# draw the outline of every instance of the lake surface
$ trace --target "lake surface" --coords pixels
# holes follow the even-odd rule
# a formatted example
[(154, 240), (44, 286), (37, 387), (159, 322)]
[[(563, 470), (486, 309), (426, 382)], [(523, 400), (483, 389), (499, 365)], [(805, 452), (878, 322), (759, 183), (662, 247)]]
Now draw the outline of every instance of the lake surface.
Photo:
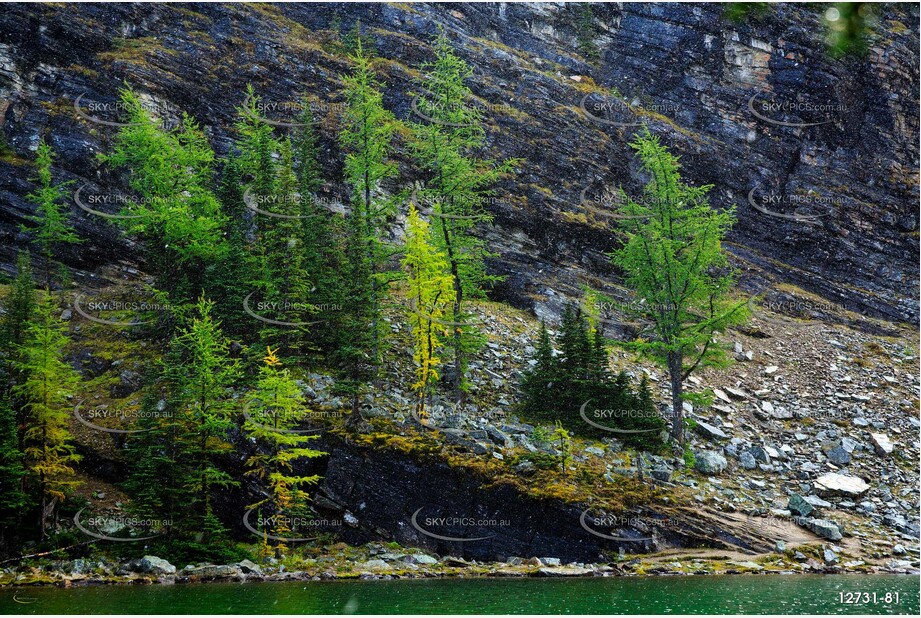
[[(626, 578), (622, 577), (573, 579), (478, 579), (237, 583), (85, 587), (71, 588), (26, 587), (0, 590), (0, 614), (96, 614), (143, 613), (334, 614), (347, 613), (370, 614), (472, 614), (495, 613), (532, 614), (670, 614), (735, 613), (810, 614), (919, 614), (919, 576), (879, 575), (805, 575), (771, 576), (741, 575)], [(861, 593), (859, 603), (842, 603), (841, 593)]]

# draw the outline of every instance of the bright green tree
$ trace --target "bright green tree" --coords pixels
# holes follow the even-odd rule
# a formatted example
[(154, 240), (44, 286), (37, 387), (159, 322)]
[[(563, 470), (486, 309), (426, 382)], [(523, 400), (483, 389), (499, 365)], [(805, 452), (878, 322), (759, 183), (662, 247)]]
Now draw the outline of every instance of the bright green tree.
[(406, 235), (403, 265), (407, 277), (409, 310), (408, 315), (413, 336), (414, 358), (416, 365), (416, 381), (412, 387), (418, 393), (417, 408), (420, 418), (424, 418), (427, 398), (431, 397), (435, 382), (439, 379), (440, 353), (442, 339), (448, 336), (451, 330), (444, 320), (451, 315), (455, 292), (447, 258), (432, 241), (429, 223), (421, 218), (415, 207), (410, 206)]
[[(371, 349), (367, 351), (368, 361), (374, 367), (380, 363), (380, 314), (381, 298), (390, 276), (382, 271), (389, 254), (382, 239), (388, 217), (396, 212), (394, 201), (380, 196), (380, 182), (397, 174), (397, 167), (390, 159), (393, 138), (398, 126), (391, 112), (384, 108), (380, 83), (375, 75), (372, 60), (365, 53), (360, 38), (351, 57), (352, 73), (343, 77), (346, 106), (339, 141), (346, 154), (345, 167), (345, 181), (352, 189), (351, 204), (353, 221), (349, 232), (364, 245), (365, 260), (371, 276), (370, 312), (371, 322)], [(353, 270), (360, 270), (365, 266), (353, 265)], [(359, 255), (352, 255), (352, 259), (358, 259)], [(350, 304), (355, 300), (348, 298)]]
[(426, 121), (413, 125), (413, 155), (428, 175), (426, 186), (416, 197), (435, 220), (438, 244), (447, 256), (456, 292), (450, 320), (456, 322), (451, 345), (453, 350), (452, 385), (458, 400), (463, 400), (467, 387), (465, 376), (467, 358), (482, 338), (470, 323), (470, 315), (465, 311), (464, 300), (483, 296), (486, 287), (500, 278), (486, 274), (485, 258), (489, 256), (484, 240), (476, 236), (476, 225), (490, 223), (491, 217), (484, 207), (490, 193), (489, 188), (501, 177), (511, 172), (516, 162), (512, 159), (501, 163), (475, 157), (472, 153), (484, 146), (486, 137), (481, 111), (470, 104), (472, 94), (465, 82), (472, 74), (472, 69), (454, 53), (443, 32), (434, 43), (435, 62), (423, 65), (418, 84), (423, 93), (414, 100), (415, 109)]
[(559, 452), (558, 459), (561, 475), (565, 479), (567, 475), (568, 468), (572, 461), (572, 438), (570, 433), (563, 426), (560, 420), (556, 421), (554, 429), (549, 438), (550, 443), (556, 445)]
[(158, 126), (135, 92), (128, 88), (121, 90), (121, 99), (130, 124), (121, 128), (115, 138), (113, 151), (100, 157), (114, 168), (127, 171), (129, 185), (139, 199), (136, 208), (126, 211), (134, 217), (123, 220), (129, 232), (136, 234), (145, 242), (147, 263), (156, 277), (158, 288), (168, 292), (172, 301), (180, 305), (193, 304), (226, 251), (226, 245), (222, 234), (224, 223), (220, 205), (211, 189), (214, 155), (205, 135), (191, 117), (184, 115), (181, 123), (171, 131)]
[(669, 372), (672, 395), (672, 437), (679, 442), (684, 441), (683, 382), (701, 363), (723, 363), (726, 357), (724, 350), (713, 342), (716, 334), (732, 324), (742, 322), (747, 316), (743, 303), (734, 302), (729, 296), (735, 280), (735, 272), (729, 265), (721, 243), (735, 221), (734, 209), (718, 211), (710, 207), (707, 196), (711, 186), (690, 186), (681, 179), (679, 160), (646, 128), (630, 145), (638, 154), (649, 179), (641, 198), (633, 199), (624, 194), (620, 223), (625, 239), (623, 246), (611, 255), (614, 263), (624, 271), (627, 285), (636, 293), (637, 302), (628, 304), (630, 313), (650, 325), (649, 330), (630, 346), (664, 363)]
[(175, 337), (172, 344), (179, 349), (182, 360), (177, 377), (179, 411), (185, 435), (182, 440), (187, 446), (194, 471), (187, 482), (194, 499), (192, 512), (197, 513), (204, 525), (203, 529), (218, 536), (223, 532), (212, 509), (211, 495), (213, 488), (226, 488), (236, 484), (232, 477), (216, 465), (216, 457), (232, 452), (232, 446), (227, 440), (227, 433), (233, 424), (234, 402), (227, 397), (227, 390), (240, 375), (239, 362), (229, 356), (229, 341), (223, 334), (218, 323), (211, 316), (213, 303), (202, 297), (197, 302), (194, 316), (186, 328)]
[(246, 100), (238, 110), (238, 119), (235, 127), (239, 137), (236, 141), (241, 167), (250, 185), (253, 194), (258, 197), (269, 198), (275, 194), (277, 186), (277, 173), (275, 157), (279, 149), (279, 143), (274, 134), (272, 127), (261, 114), (260, 100), (252, 85), (248, 83)]
[(64, 360), (64, 352), (69, 340), (64, 331), (65, 325), (57, 316), (57, 306), (47, 288), (27, 330), (26, 339), (16, 363), (23, 379), (13, 389), (13, 393), (22, 401), (26, 416), (26, 424), (23, 436), (25, 462), (30, 474), (36, 479), (40, 513), (39, 528), (43, 539), (47, 534), (51, 516), (57, 503), (65, 499), (67, 492), (78, 484), (73, 466), (81, 458), (76, 452), (68, 426), (70, 407), (68, 401), (73, 395), (79, 381), (78, 373)]
[[(269, 496), (247, 508), (260, 508), (260, 512), (268, 511), (272, 524), (269, 531), (272, 535), (284, 539), (292, 530), (289, 524), (292, 517), (305, 510), (309, 495), (307, 487), (319, 483), (319, 475), (298, 475), (293, 472), (294, 465), (306, 459), (321, 457), (327, 453), (306, 446), (318, 436), (299, 433), (295, 429), (308, 413), (303, 393), (287, 370), (281, 368), (281, 363), (272, 348), (267, 348), (267, 354), (260, 369), (259, 380), (248, 404), (244, 431), (262, 447), (247, 459), (248, 473), (267, 483)], [(284, 541), (276, 540), (275, 553), (284, 552), (287, 548)]]
[(45, 287), (50, 289), (52, 278), (52, 264), (55, 248), (62, 244), (82, 243), (74, 228), (67, 223), (67, 214), (60, 203), (69, 196), (66, 188), (73, 181), (57, 184), (53, 183), (51, 168), (55, 154), (50, 146), (42, 139), (39, 143), (36, 160), (37, 176), (34, 180), (38, 185), (37, 190), (27, 195), (27, 199), (37, 205), (36, 214), (25, 217), (35, 225), (31, 229), (23, 225), (23, 231), (30, 231), (34, 234), (33, 241), (37, 244), (44, 259), (45, 275)]

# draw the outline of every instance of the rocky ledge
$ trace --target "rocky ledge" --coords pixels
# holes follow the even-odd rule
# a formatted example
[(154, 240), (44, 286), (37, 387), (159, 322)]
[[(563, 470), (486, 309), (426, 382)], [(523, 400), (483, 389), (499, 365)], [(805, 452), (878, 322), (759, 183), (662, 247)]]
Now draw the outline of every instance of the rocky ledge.
[(273, 559), (261, 566), (249, 560), (224, 565), (204, 564), (188, 565), (180, 569), (157, 556), (148, 556), (122, 563), (113, 563), (106, 559), (83, 559), (6, 569), (0, 572), (0, 586), (54, 585), (63, 587), (112, 584), (177, 584), (222, 581), (255, 582), (269, 581), (372, 580), (489, 577), (604, 577), (654, 575), (793, 574), (889, 573), (916, 574), (920, 572), (917, 551), (914, 556), (901, 555), (880, 566), (871, 566), (859, 559), (848, 559), (842, 549), (834, 545), (805, 547), (795, 551), (783, 550), (746, 559), (724, 555), (695, 555), (687, 552), (679, 558), (668, 553), (639, 556), (620, 556), (617, 561), (602, 563), (562, 562), (558, 557), (510, 557), (503, 561), (479, 561), (450, 556), (433, 556), (416, 548), (400, 548), (390, 544), (369, 543), (363, 546), (355, 547), (338, 544), (317, 557), (291, 568)]

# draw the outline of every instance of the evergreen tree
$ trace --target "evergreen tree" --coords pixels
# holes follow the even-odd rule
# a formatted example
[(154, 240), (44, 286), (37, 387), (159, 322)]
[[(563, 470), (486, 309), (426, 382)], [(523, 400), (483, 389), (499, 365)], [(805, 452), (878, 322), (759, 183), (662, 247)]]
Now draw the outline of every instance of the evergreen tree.
[(123, 486), (132, 501), (130, 509), (142, 520), (161, 520), (167, 523), (164, 533), (167, 541), (173, 540), (176, 529), (183, 529), (185, 522), (184, 510), (194, 497), (185, 482), (191, 474), (190, 462), (182, 455), (190, 450), (190, 445), (180, 442), (180, 437), (187, 435), (182, 429), (176, 410), (177, 405), (175, 384), (170, 384), (164, 368), (179, 368), (181, 361), (175, 346), (166, 356), (161, 367), (154, 372), (155, 380), (150, 380), (142, 402), (137, 426), (138, 432), (131, 434), (126, 443), (126, 459), (132, 463), (129, 470), (129, 475)]
[(375, 46), (373, 37), (364, 33), (361, 25), (361, 21), (357, 20), (353, 27), (349, 30), (341, 37), (342, 43), (346, 53), (350, 55), (359, 51), (369, 58), (373, 58), (377, 56), (377, 52)]
[(57, 307), (48, 289), (37, 307), (34, 320), (29, 325), (20, 358), (16, 364), (23, 377), (21, 382), (13, 388), (13, 393), (22, 400), (26, 415), (26, 424), (23, 437), (25, 462), (30, 474), (37, 480), (37, 490), (40, 506), (39, 528), (42, 538), (46, 537), (57, 502), (64, 499), (68, 490), (79, 484), (75, 478), (73, 466), (81, 458), (76, 453), (68, 427), (69, 413), (68, 399), (72, 397), (79, 380), (77, 373), (64, 359), (64, 349), (69, 340), (64, 331), (64, 323), (56, 317)]
[(413, 335), (414, 355), (417, 381), (412, 385), (418, 394), (417, 411), (422, 419), (425, 415), (426, 399), (430, 397), (439, 377), (440, 353), (442, 338), (450, 335), (450, 328), (444, 323), (446, 317), (451, 315), (455, 292), (446, 257), (431, 241), (430, 227), (413, 206), (410, 206), (403, 263), (408, 283), (409, 319)]
[(37, 177), (33, 180), (38, 183), (38, 189), (26, 196), (28, 200), (36, 204), (36, 215), (26, 215), (26, 219), (34, 223), (35, 227), (31, 229), (23, 225), (23, 231), (32, 231), (34, 235), (33, 241), (37, 244), (44, 259), (45, 275), (45, 287), (50, 289), (52, 281), (52, 264), (55, 247), (65, 243), (82, 243), (74, 228), (67, 223), (67, 215), (60, 202), (69, 196), (65, 189), (73, 181), (57, 184), (53, 183), (51, 168), (55, 155), (51, 147), (42, 139), (39, 143), (36, 159)]
[[(28, 251), (20, 251), (17, 260), (17, 273), (4, 304), (2, 321), (0, 325), (0, 548), (10, 539), (20, 535), (12, 531), (20, 529), (29, 498), (25, 490), (24, 443), (24, 431), (28, 412), (21, 397), (15, 395), (11, 390), (24, 376), (20, 372), (17, 365), (35, 311), (36, 301)], [(12, 534), (4, 534), (8, 529)]]
[(314, 128), (315, 120), (309, 101), (305, 97), (301, 103), (301, 107), (292, 136), (292, 143), (296, 164), (295, 170), (299, 185), (299, 191), (302, 196), (313, 196), (322, 184), (322, 170), (319, 160), (319, 144), (318, 137)]
[[(382, 239), (388, 217), (395, 213), (393, 201), (378, 196), (381, 181), (397, 175), (397, 167), (389, 158), (397, 126), (392, 113), (384, 108), (380, 90), (381, 86), (374, 73), (371, 59), (365, 54), (362, 42), (359, 37), (354, 54), (350, 56), (353, 67), (351, 74), (343, 77), (346, 108), (339, 140), (346, 154), (345, 179), (352, 189), (351, 204), (353, 221), (349, 227), (350, 243), (360, 240), (364, 246), (364, 257), (360, 259), (366, 264), (370, 274), (370, 307), (358, 309), (359, 313), (368, 313), (371, 319), (371, 348), (362, 353), (374, 368), (380, 363), (380, 313), (381, 297), (389, 278), (382, 272), (387, 256)], [(365, 264), (355, 263), (348, 268), (354, 272), (363, 271)], [(352, 252), (347, 257), (354, 261), (360, 257)], [(363, 300), (347, 297), (349, 304)]]
[(170, 130), (157, 126), (136, 93), (129, 89), (122, 89), (121, 99), (130, 124), (121, 128), (116, 136), (114, 150), (100, 158), (115, 168), (127, 170), (129, 186), (139, 198), (137, 209), (131, 211), (133, 218), (123, 219), (129, 232), (137, 234), (145, 241), (147, 262), (156, 277), (158, 289), (167, 291), (172, 302), (179, 306), (194, 303), (225, 253), (226, 247), (222, 234), (224, 223), (220, 205), (211, 189), (214, 154), (204, 134), (191, 117), (185, 115), (177, 128)]
[(583, 57), (591, 63), (597, 62), (599, 58), (599, 51), (597, 46), (594, 41), (594, 16), (591, 3), (579, 3), (576, 18), (576, 28), (578, 48)]
[(27, 329), (36, 306), (36, 299), (28, 251), (20, 251), (17, 260), (17, 274), (5, 303), (2, 323), (0, 323), (0, 377), (3, 381), (0, 385), (0, 392), (5, 392), (12, 377), (13, 371), (11, 364), (19, 347), (24, 343)]
[(243, 300), (251, 291), (253, 261), (247, 243), (247, 231), (251, 229), (252, 219), (244, 204), (244, 188), (242, 178), (242, 165), (237, 157), (231, 156), (224, 161), (217, 193), (223, 215), (223, 230), (222, 235), (226, 242), (226, 249), (214, 271), (214, 275), (206, 281), (207, 297), (215, 299), (214, 314), (221, 322), (224, 332), (236, 338), (248, 336), (252, 333), (252, 318), (241, 310)]
[(190, 464), (191, 472), (186, 484), (192, 499), (187, 513), (194, 513), (193, 521), (213, 537), (223, 536), (223, 530), (212, 509), (211, 493), (214, 488), (227, 488), (237, 483), (216, 465), (217, 456), (232, 453), (232, 445), (226, 441), (226, 434), (232, 425), (233, 403), (226, 398), (226, 391), (240, 375), (239, 362), (228, 355), (229, 342), (223, 334), (218, 323), (211, 316), (213, 303), (202, 297), (197, 302), (193, 319), (173, 340), (174, 358), (181, 359), (179, 366), (167, 368), (175, 374), (167, 377), (177, 387), (175, 396), (181, 434), (177, 436), (185, 458)]
[[(268, 347), (257, 386), (248, 404), (248, 413), (244, 429), (260, 448), (247, 460), (248, 472), (268, 484), (268, 496), (247, 508), (263, 507), (259, 512), (268, 511), (272, 536), (284, 538), (292, 531), (289, 523), (293, 517), (304, 510), (309, 497), (306, 487), (318, 483), (321, 478), (317, 475), (298, 475), (293, 473), (293, 466), (302, 460), (320, 457), (327, 453), (307, 447), (308, 442), (316, 439), (317, 435), (305, 435), (292, 431), (308, 414), (302, 391), (286, 369), (281, 369), (281, 363), (272, 349)], [(287, 549), (283, 541), (277, 541), (275, 549), (277, 554)]]
[(312, 304), (319, 308), (321, 321), (311, 328), (311, 340), (322, 350), (332, 350), (336, 344), (336, 334), (340, 332), (338, 308), (342, 306), (344, 300), (342, 294), (343, 285), (341, 272), (343, 256), (338, 237), (342, 232), (339, 225), (340, 217), (320, 205), (315, 194), (322, 184), (322, 170), (319, 164), (319, 143), (314, 127), (314, 118), (309, 103), (305, 98), (292, 135), (292, 142), (295, 158), (295, 171), (298, 183), (301, 209), (300, 232), (299, 236), (302, 249), (302, 269), (307, 275), (311, 284), (310, 299)]
[(290, 325), (284, 325), (267, 322), (260, 324), (259, 332), (262, 343), (278, 341), (287, 355), (299, 354), (305, 346), (308, 324), (313, 316), (311, 272), (305, 268), (304, 255), (308, 250), (303, 236), (304, 222), (313, 219), (312, 213), (305, 213), (305, 196), (300, 194), (301, 180), (295, 169), (303, 167), (295, 161), (295, 148), (290, 138), (279, 139), (274, 136), (272, 126), (259, 115), (259, 100), (250, 85), (246, 104), (240, 109), (237, 127), (240, 138), (237, 142), (243, 176), (251, 178), (250, 199), (257, 201), (262, 212), (257, 217), (257, 241), (254, 246), (256, 265), (252, 273), (252, 283), (261, 293), (262, 302), (274, 304), (276, 314), (270, 318)]
[(346, 232), (342, 276), (342, 298), (346, 299), (338, 315), (338, 341), (332, 357), (342, 371), (343, 377), (339, 384), (340, 389), (351, 398), (351, 413), (348, 424), (354, 426), (361, 421), (360, 398), (368, 381), (374, 378), (378, 364), (377, 359), (373, 354), (375, 349), (376, 320), (371, 265), (367, 252), (364, 221), (357, 212), (353, 211), (346, 220)]
[(166, 521), (165, 550), (184, 559), (221, 556), (226, 543), (226, 531), (213, 511), (212, 494), (215, 488), (227, 488), (237, 483), (218, 466), (219, 457), (232, 454), (233, 449), (226, 436), (233, 424), (234, 405), (226, 392), (239, 375), (239, 362), (228, 357), (229, 343), (212, 315), (213, 304), (202, 297), (198, 301), (185, 326), (172, 337), (168, 351), (155, 372), (142, 403), (142, 415), (136, 427), (144, 431), (131, 435), (126, 451), (134, 463), (124, 487), (132, 498), (132, 509), (142, 517)]
[(438, 244), (448, 257), (455, 288), (455, 298), (450, 321), (456, 322), (451, 345), (453, 350), (452, 383), (457, 399), (462, 401), (467, 387), (464, 376), (467, 358), (481, 340), (464, 310), (464, 299), (482, 297), (485, 288), (499, 278), (486, 274), (485, 259), (489, 254), (483, 240), (475, 235), (476, 224), (491, 222), (491, 217), (483, 206), (491, 185), (511, 171), (516, 162), (508, 160), (499, 164), (491, 160), (477, 159), (471, 153), (485, 145), (485, 132), (480, 111), (468, 104), (472, 94), (464, 82), (472, 75), (472, 69), (454, 54), (449, 42), (442, 32), (434, 43), (436, 57), (434, 63), (424, 65), (418, 84), (423, 93), (413, 101), (417, 112), (427, 119), (426, 123), (413, 125), (413, 155), (429, 176), (427, 184), (419, 197), (429, 206), (437, 231)]
[(548, 399), (554, 395), (552, 391), (558, 379), (557, 369), (553, 353), (553, 348), (548, 330), (544, 321), (541, 320), (537, 344), (534, 357), (535, 363), (532, 369), (524, 374), (522, 382), (522, 394), (521, 409), (530, 411), (542, 409)]
[(249, 177), (252, 195), (266, 199), (275, 195), (277, 187), (277, 174), (275, 156), (279, 149), (279, 144), (274, 135), (272, 126), (268, 124), (262, 116), (260, 109), (260, 98), (256, 95), (252, 84), (247, 84), (247, 95), (244, 105), (238, 108), (238, 119), (235, 127), (240, 139), (236, 140), (241, 168), (245, 177)]
[(583, 410), (609, 409), (609, 415), (599, 420), (599, 424), (619, 432), (616, 436), (627, 442), (645, 448), (657, 448), (660, 444), (657, 431), (663, 427), (644, 377), (635, 391), (628, 376), (622, 371), (613, 377), (608, 368), (608, 355), (600, 332), (590, 330), (586, 319), (578, 308), (570, 304), (565, 307), (557, 340), (560, 353), (555, 356), (546, 326), (542, 323), (535, 352), (533, 368), (522, 377), (522, 396), (518, 408), (523, 415), (542, 420), (558, 421), (579, 434), (593, 436), (609, 436), (613, 434), (584, 421), (581, 415)]
[(681, 181), (679, 160), (646, 129), (630, 144), (641, 159), (644, 171), (650, 176), (642, 198), (634, 200), (625, 195), (622, 208), (625, 217), (619, 222), (625, 237), (624, 245), (611, 255), (613, 262), (626, 273), (626, 282), (641, 302), (631, 303), (632, 314), (651, 325), (652, 333), (629, 345), (665, 364), (669, 372), (672, 392), (672, 437), (678, 442), (684, 441), (683, 382), (701, 363), (725, 363), (725, 352), (714, 344), (714, 334), (746, 319), (744, 303), (733, 303), (728, 296), (736, 279), (720, 243), (735, 221), (734, 210), (716, 211), (710, 207), (707, 198), (710, 186), (690, 186)]
[(5, 548), (10, 541), (18, 536), (17, 531), (22, 528), (23, 517), (30, 504), (28, 496), (24, 489), (26, 470), (24, 463), (24, 455), (20, 449), (15, 413), (7, 397), (0, 395), (0, 549)]
[[(200, 561), (227, 562), (240, 559), (240, 555), (209, 503), (213, 487), (226, 487), (224, 473), (216, 469), (216, 461), (223, 455), (230, 455), (232, 448), (226, 440), (223, 417), (230, 418), (230, 411), (209, 406), (203, 416), (197, 404), (207, 399), (207, 395), (195, 397), (194, 356), (190, 350), (203, 347), (179, 339), (180, 335), (189, 333), (195, 321), (201, 321), (201, 305), (183, 332), (175, 337), (165, 355), (151, 371), (141, 406), (141, 415), (134, 427), (140, 431), (129, 436), (125, 452), (127, 460), (132, 462), (129, 476), (122, 486), (131, 498), (130, 511), (140, 519), (156, 522), (156, 526), (146, 532), (157, 535), (145, 552), (167, 557), (170, 561), (184, 563)], [(218, 483), (205, 482), (208, 495), (203, 497), (201, 475), (203, 453), (208, 460), (205, 467), (213, 467)], [(210, 414), (219, 414), (222, 418), (216, 423), (200, 420)], [(225, 390), (205, 386), (200, 392)]]
[(586, 322), (579, 308), (569, 304), (563, 310), (560, 341), (561, 354), (561, 370), (568, 379), (582, 384), (586, 383), (593, 359), (591, 341), (589, 337)]
[(295, 173), (291, 141), (286, 138), (279, 142), (279, 153), (280, 161), (278, 166), (276, 211), (285, 215), (285, 217), (266, 217), (261, 222), (260, 246), (267, 256), (265, 272), (270, 280), (263, 283), (263, 287), (271, 291), (271, 299), (279, 303), (284, 312), (282, 320), (299, 326), (264, 325), (259, 333), (263, 342), (278, 341), (288, 355), (297, 355), (305, 344), (309, 324), (314, 316), (310, 274), (304, 267), (304, 240), (302, 236), (303, 226), (299, 219), (303, 214), (302, 197), (298, 192), (298, 179)]

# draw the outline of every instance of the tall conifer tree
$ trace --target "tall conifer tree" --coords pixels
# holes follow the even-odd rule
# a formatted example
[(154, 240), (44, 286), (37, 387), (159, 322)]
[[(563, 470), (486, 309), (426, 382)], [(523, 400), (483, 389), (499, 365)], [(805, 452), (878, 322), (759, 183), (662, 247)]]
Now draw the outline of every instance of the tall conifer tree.
[[(368, 359), (374, 367), (380, 363), (380, 313), (381, 299), (388, 276), (381, 271), (388, 256), (382, 240), (388, 216), (395, 214), (394, 202), (380, 196), (380, 185), (382, 181), (397, 175), (397, 167), (390, 159), (393, 138), (398, 126), (392, 113), (383, 107), (380, 83), (375, 75), (371, 58), (364, 52), (363, 41), (359, 38), (354, 52), (350, 57), (353, 66), (352, 73), (343, 77), (346, 108), (339, 140), (346, 154), (345, 169), (346, 181), (352, 188), (351, 204), (353, 221), (349, 226), (349, 233), (354, 236), (349, 242), (361, 241), (364, 246), (365, 260), (371, 276), (370, 313), (371, 320), (372, 348), (367, 351)], [(364, 266), (352, 266), (353, 270), (361, 270)], [(347, 302), (351, 304), (355, 301), (348, 297)]]
[(464, 304), (465, 299), (481, 297), (486, 287), (498, 279), (486, 273), (485, 259), (489, 254), (482, 239), (476, 236), (476, 224), (491, 222), (491, 217), (484, 207), (491, 186), (502, 176), (511, 172), (516, 162), (510, 159), (501, 163), (475, 157), (473, 153), (486, 143), (481, 111), (470, 104), (472, 94), (465, 82), (472, 74), (472, 69), (454, 53), (446, 37), (442, 32), (435, 41), (435, 62), (422, 66), (423, 72), (417, 83), (422, 93), (414, 100), (414, 105), (423, 122), (413, 125), (414, 138), (412, 145), (415, 158), (429, 175), (421, 197), (433, 218), (439, 246), (447, 255), (455, 289), (455, 297), (451, 320), (457, 323), (452, 338), (453, 357), (452, 384), (458, 401), (463, 401), (467, 387), (465, 377), (467, 358), (482, 339), (472, 324)]
[[(319, 483), (319, 475), (297, 475), (292, 468), (302, 460), (320, 457), (327, 454), (307, 446), (318, 436), (300, 433), (295, 429), (308, 413), (302, 391), (286, 369), (282, 369), (281, 362), (271, 348), (267, 349), (256, 388), (247, 406), (248, 411), (244, 429), (250, 437), (254, 438), (260, 448), (247, 461), (249, 472), (267, 484), (268, 496), (250, 507), (263, 507), (270, 514), (271, 534), (282, 539), (292, 532), (290, 521), (305, 510), (309, 496), (307, 487)], [(276, 539), (276, 552), (287, 550), (285, 543)]]
[(68, 195), (66, 188), (71, 182), (53, 184), (51, 168), (55, 155), (51, 147), (43, 139), (39, 142), (36, 161), (38, 189), (26, 197), (37, 206), (36, 214), (25, 217), (36, 225), (33, 229), (23, 227), (24, 231), (31, 231), (34, 235), (34, 241), (39, 247), (44, 260), (45, 276), (45, 287), (50, 289), (52, 282), (52, 267), (54, 252), (59, 245), (83, 242), (72, 227), (67, 222), (67, 214), (61, 203)]
[(173, 303), (180, 305), (193, 304), (226, 251), (223, 235), (224, 223), (220, 205), (211, 189), (214, 154), (203, 132), (190, 116), (184, 115), (180, 124), (171, 130), (158, 126), (135, 92), (123, 88), (121, 98), (130, 123), (118, 130), (113, 151), (100, 157), (115, 168), (126, 170), (130, 187), (140, 199), (135, 209), (130, 210), (131, 218), (123, 220), (129, 232), (137, 234), (145, 241), (147, 263), (156, 276), (158, 288), (168, 292)]
[(26, 424), (23, 438), (26, 467), (34, 478), (40, 506), (39, 525), (42, 538), (46, 536), (58, 502), (65, 499), (67, 492), (78, 484), (73, 466), (81, 458), (76, 452), (68, 426), (70, 407), (68, 400), (73, 395), (79, 380), (77, 373), (64, 359), (64, 350), (69, 340), (64, 331), (64, 324), (57, 316), (57, 307), (48, 289), (37, 307), (34, 319), (28, 327), (26, 337), (17, 366), (22, 376), (21, 382), (13, 388), (13, 394), (21, 399), (26, 415)]
[(419, 216), (418, 211), (411, 204), (409, 214), (403, 263), (408, 283), (409, 319), (413, 335), (414, 357), (417, 379), (413, 386), (418, 395), (417, 410), (421, 418), (425, 415), (426, 401), (431, 395), (439, 375), (440, 358), (442, 341), (450, 332), (450, 326), (444, 319), (451, 316), (455, 292), (447, 258), (432, 242), (429, 224)]

